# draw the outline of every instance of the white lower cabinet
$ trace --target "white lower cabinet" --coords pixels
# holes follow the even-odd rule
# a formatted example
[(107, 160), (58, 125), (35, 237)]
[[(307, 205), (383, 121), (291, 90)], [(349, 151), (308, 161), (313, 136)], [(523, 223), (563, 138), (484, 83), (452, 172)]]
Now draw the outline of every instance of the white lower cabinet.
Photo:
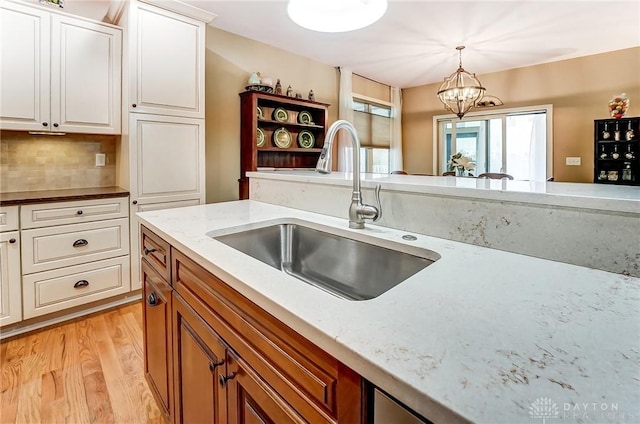
[(61, 311), (129, 292), (131, 288), (130, 281), (130, 251), (128, 205), (127, 197), (96, 199), (26, 205), (21, 207), (21, 232), (22, 282), (21, 289), (23, 318), (28, 319)]
[(20, 264), (20, 246), (19, 219), (19, 206), (10, 206), (6, 207), (0, 207), (0, 327), (18, 322), (22, 320), (22, 306)]

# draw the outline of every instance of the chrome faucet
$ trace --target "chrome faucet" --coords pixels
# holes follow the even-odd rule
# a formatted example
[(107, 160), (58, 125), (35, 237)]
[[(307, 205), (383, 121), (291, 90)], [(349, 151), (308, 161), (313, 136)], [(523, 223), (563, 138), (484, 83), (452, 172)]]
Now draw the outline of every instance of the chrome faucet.
[(364, 219), (370, 219), (377, 222), (382, 216), (382, 210), (380, 200), (380, 184), (376, 186), (375, 191), (377, 206), (362, 204), (360, 173), (360, 142), (355, 127), (349, 122), (345, 120), (338, 120), (331, 125), (327, 132), (323, 148), (316, 166), (316, 171), (323, 174), (327, 174), (331, 173), (331, 156), (332, 146), (337, 133), (340, 129), (344, 129), (350, 134), (353, 148), (353, 189), (351, 203), (349, 210), (349, 227), (356, 229), (364, 229)]

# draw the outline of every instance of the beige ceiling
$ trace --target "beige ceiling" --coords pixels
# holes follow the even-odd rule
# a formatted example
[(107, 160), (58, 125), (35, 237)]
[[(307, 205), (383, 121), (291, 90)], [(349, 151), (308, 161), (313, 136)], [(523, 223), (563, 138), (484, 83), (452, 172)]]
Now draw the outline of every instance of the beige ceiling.
[[(455, 47), (462, 44), (467, 47), (463, 53), (463, 67), (481, 76), (486, 73), (640, 46), (640, 0), (548, 0), (520, 1), (516, 0), (482, 1), (391, 0), (386, 15), (372, 26), (348, 33), (318, 33), (301, 28), (289, 20), (286, 13), (286, 1), (204, 0), (182, 0), (218, 15), (211, 25), (217, 28), (265, 43), (330, 65), (350, 68), (356, 73), (384, 83), (403, 88), (437, 82), (454, 71), (459, 63)], [(95, 0), (67, 0), (67, 9), (80, 5), (102, 3)], [(616, 64), (603, 63), (615, 79)]]

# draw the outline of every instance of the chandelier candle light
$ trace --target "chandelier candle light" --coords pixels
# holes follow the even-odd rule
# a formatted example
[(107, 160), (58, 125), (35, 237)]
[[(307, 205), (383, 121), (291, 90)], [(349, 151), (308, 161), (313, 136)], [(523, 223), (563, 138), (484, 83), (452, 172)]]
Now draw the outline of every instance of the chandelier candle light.
[(437, 93), (440, 100), (444, 105), (446, 109), (454, 113), (461, 119), (484, 95), (485, 89), (475, 75), (465, 71), (462, 66), (461, 53), (465, 46), (459, 46), (455, 49), (459, 51), (459, 66), (457, 70), (444, 80)]

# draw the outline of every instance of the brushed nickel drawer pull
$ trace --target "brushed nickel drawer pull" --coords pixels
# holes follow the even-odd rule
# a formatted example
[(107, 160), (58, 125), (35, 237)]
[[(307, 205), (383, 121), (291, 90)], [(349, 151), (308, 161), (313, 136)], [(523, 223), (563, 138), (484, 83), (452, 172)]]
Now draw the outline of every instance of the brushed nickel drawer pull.
[(85, 239), (78, 239), (73, 243), (73, 247), (81, 247), (86, 246), (90, 243)]
[(89, 284), (90, 283), (86, 280), (80, 280), (74, 284), (74, 288), (80, 288), (87, 287)]

